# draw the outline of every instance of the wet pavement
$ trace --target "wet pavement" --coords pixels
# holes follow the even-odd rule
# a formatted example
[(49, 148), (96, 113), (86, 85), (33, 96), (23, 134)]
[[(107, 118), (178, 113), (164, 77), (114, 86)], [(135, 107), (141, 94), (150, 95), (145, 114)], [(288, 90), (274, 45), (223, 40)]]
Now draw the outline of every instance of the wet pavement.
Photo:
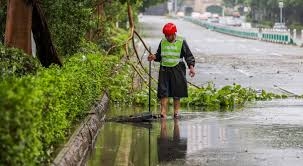
[[(174, 165), (237, 166), (301, 166), (303, 162), (303, 100), (293, 99), (248, 103), (244, 108), (232, 111), (224, 111), (204, 112), (202, 108), (183, 108), (181, 118), (177, 120), (172, 119), (156, 121), (150, 124), (127, 124), (108, 122), (102, 128), (87, 165), (91, 166), (100, 165), (133, 165), (137, 166), (158, 165)], [(195, 78), (188, 80), (200, 86), (209, 81), (213, 81), (217, 87), (236, 83), (256, 89), (263, 89), (273, 92), (291, 94), (303, 94), (303, 53), (303, 48), (270, 43), (233, 37), (210, 31), (188, 22), (162, 17), (144, 16), (141, 21), (140, 28), (145, 41), (155, 52), (162, 37), (161, 28), (166, 22), (175, 22), (181, 35), (187, 39), (189, 45), (197, 60), (196, 70), (197, 74)], [(111, 108), (107, 116), (127, 115), (147, 111), (147, 108), (141, 108), (116, 106)], [(153, 64), (153, 75), (157, 77), (157, 64)], [(154, 113), (160, 108), (153, 108)]]
[[(187, 41), (191, 50), (196, 58), (197, 62), (196, 68), (197, 74), (195, 78), (189, 80), (197, 85), (201, 86), (209, 81), (214, 82), (217, 87), (238, 83), (246, 87), (251, 87), (255, 89), (263, 89), (277, 93), (290, 93), (298, 95), (303, 94), (303, 86), (301, 86), (303, 79), (303, 48), (296, 46), (278, 44), (235, 37), (211, 31), (189, 22), (184, 21), (181, 19), (169, 19), (165, 17), (145, 16), (140, 20), (140, 28), (143, 36), (146, 43), (152, 47), (152, 51), (155, 52), (162, 37), (162, 33), (161, 29), (166, 22), (174, 22), (177, 26), (179, 35), (183, 36)], [(153, 70), (158, 70), (155, 66)]]
[[(182, 165), (239, 166), (269, 166), (273, 165), (278, 166), (298, 166), (303, 164), (303, 141), (302, 100), (274, 100), (276, 101), (252, 103), (245, 108), (229, 112), (199, 112), (199, 110), (190, 110), (190, 112), (183, 112), (181, 119), (177, 120), (172, 119), (156, 121), (150, 124), (126, 124), (109, 122), (105, 124), (101, 131), (91, 157), (88, 163), (89, 166), (100, 165), (134, 165), (138, 166), (157, 165)], [(133, 112), (133, 108), (120, 108), (116, 107), (111, 110), (115, 114), (125, 114)]]

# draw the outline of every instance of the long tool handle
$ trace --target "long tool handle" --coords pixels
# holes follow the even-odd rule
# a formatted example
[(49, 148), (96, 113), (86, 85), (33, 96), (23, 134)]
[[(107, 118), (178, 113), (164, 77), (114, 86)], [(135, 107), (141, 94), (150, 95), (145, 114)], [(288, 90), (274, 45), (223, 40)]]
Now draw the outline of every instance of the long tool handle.
[[(149, 61), (149, 112), (151, 112), (151, 61)], [(151, 52), (151, 47), (149, 47), (149, 52)]]

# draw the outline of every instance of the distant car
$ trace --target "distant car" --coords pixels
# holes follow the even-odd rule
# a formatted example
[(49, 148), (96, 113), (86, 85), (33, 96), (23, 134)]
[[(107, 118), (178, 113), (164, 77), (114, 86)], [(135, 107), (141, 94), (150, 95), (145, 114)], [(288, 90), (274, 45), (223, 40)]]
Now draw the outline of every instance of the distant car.
[(212, 23), (219, 23), (219, 18), (209, 18), (208, 21)]
[(204, 15), (200, 15), (199, 19), (204, 20), (208, 20), (208, 17)]
[(215, 13), (216, 14), (212, 14), (212, 18), (219, 18), (219, 15)]
[(211, 13), (207, 12), (206, 12), (202, 14), (201, 14), (199, 18), (202, 20), (206, 20), (205, 21), (209, 19), (211, 17)]
[(233, 26), (238, 27), (242, 25), (240, 24), (242, 24), (240, 19), (236, 18), (227, 18), (225, 22), (225, 24), (229, 26)]
[(191, 17), (194, 18), (199, 18), (200, 17), (200, 13), (196, 12), (192, 12)]
[(177, 16), (182, 17), (184, 17), (184, 12), (177, 12)]
[(225, 23), (227, 24), (225, 25), (231, 26), (235, 26), (236, 24), (235, 20), (230, 18), (229, 18), (227, 19), (226, 19)]
[(235, 25), (233, 26), (241, 26), (242, 22), (239, 18), (235, 18), (234, 21), (235, 19)]
[(288, 29), (285, 24), (286, 23), (275, 23), (273, 27), (273, 29), (283, 30), (287, 30)]
[(227, 19), (226, 20), (226, 25), (231, 26), (241, 26), (241, 20), (237, 18), (229, 18)]
[(240, 16), (241, 16), (239, 12), (233, 12), (232, 16), (235, 18), (240, 18)]
[(243, 22), (241, 25), (242, 28), (252, 28), (252, 27), (251, 23), (247, 22)]

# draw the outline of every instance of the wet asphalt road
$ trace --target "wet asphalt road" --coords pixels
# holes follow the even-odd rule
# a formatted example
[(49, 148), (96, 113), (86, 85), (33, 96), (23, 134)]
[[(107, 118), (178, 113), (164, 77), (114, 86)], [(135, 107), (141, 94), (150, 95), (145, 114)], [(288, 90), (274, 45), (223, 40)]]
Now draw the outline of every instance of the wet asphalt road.
[(165, 23), (172, 22), (177, 25), (178, 35), (182, 36), (187, 40), (188, 44), (196, 59), (197, 63), (196, 67), (197, 77), (188, 80), (200, 86), (209, 81), (214, 82), (217, 87), (237, 83), (246, 87), (251, 87), (255, 89), (264, 89), (271, 92), (280, 93), (289, 92), (298, 95), (303, 95), (303, 48), (293, 46), (278, 44), (264, 42), (256, 40), (252, 40), (230, 36), (211, 31), (189, 22), (184, 21), (181, 19), (170, 19), (166, 17), (148, 16), (144, 16), (140, 21), (140, 29), (146, 43), (152, 47), (153, 52), (155, 52), (162, 37), (162, 28)]
[(197, 114), (195, 119), (187, 120), (180, 123), (184, 127), (183, 132), (188, 141), (187, 150), (186, 165), (233, 166), (300, 166), (303, 162), (303, 142), (302, 101), (296, 101), (287, 100), (283, 101), (275, 101), (260, 103), (249, 108), (246, 108), (241, 111), (231, 112), (223, 112), (201, 113)]
[[(262, 102), (251, 103), (244, 108), (230, 112), (226, 111), (204, 112), (202, 108), (182, 108), (181, 120), (156, 121), (149, 125), (135, 124), (107, 123), (102, 129), (87, 165), (136, 165), (140, 166), (145, 165), (217, 166), (303, 166), (303, 100), (286, 99)], [(199, 85), (212, 80), (218, 87), (235, 83), (257, 89), (264, 89), (278, 93), (285, 93), (285, 90), (295, 94), (303, 94), (303, 66), (303, 48), (270, 43), (233, 37), (214, 32), (185, 21), (162, 17), (144, 16), (141, 21), (140, 29), (147, 44), (155, 51), (162, 37), (161, 28), (166, 22), (173, 22), (177, 24), (179, 33), (187, 39), (189, 45), (197, 60), (196, 70), (197, 74), (195, 78), (189, 80)], [(119, 106), (111, 108), (108, 116), (126, 115), (148, 110), (147, 108), (122, 108)], [(157, 64), (153, 68), (155, 77), (157, 74)], [(153, 112), (157, 112), (160, 108), (154, 108)], [(170, 107), (170, 117), (172, 114), (172, 107)]]
[[(115, 165), (154, 166), (158, 165), (173, 166), (263, 166), (301, 166), (303, 162), (303, 125), (302, 116), (303, 100), (295, 100), (287, 99), (253, 103), (242, 109), (230, 112), (228, 111), (202, 112), (197, 108), (193, 110), (183, 108), (180, 120), (171, 120), (172, 110), (169, 114), (169, 119), (156, 121), (150, 124), (137, 123), (133, 124), (129, 123), (106, 123), (101, 130), (91, 157), (88, 162), (88, 166), (106, 165), (108, 166)], [(135, 107), (123, 108), (119, 106), (111, 108), (110, 113), (115, 115), (120, 114), (133, 114)], [(134, 111), (147, 110), (147, 108), (138, 108)]]

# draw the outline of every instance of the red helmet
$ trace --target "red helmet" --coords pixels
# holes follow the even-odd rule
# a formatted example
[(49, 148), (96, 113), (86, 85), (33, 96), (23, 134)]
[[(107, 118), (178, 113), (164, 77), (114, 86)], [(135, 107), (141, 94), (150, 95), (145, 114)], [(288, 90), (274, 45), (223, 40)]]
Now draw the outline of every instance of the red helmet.
[(176, 33), (177, 31), (177, 30), (176, 26), (172, 23), (168, 23), (164, 25), (163, 29), (163, 33), (166, 35), (172, 35)]

